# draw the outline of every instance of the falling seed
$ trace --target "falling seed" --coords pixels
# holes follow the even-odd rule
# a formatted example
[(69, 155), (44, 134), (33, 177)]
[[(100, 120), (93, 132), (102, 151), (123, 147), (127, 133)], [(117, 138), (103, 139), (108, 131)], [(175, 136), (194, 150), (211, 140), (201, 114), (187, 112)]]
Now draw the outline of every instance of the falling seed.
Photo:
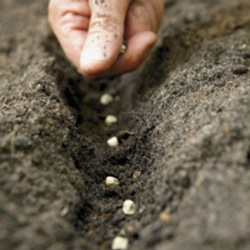
[(117, 178), (110, 176), (108, 176), (105, 181), (106, 186), (111, 187), (118, 186), (119, 184), (119, 182)]
[(127, 47), (124, 43), (121, 47), (120, 53), (123, 54), (126, 52), (127, 48)]
[(110, 138), (107, 142), (107, 144), (111, 147), (115, 147), (119, 146), (119, 142), (117, 137), (114, 137)]
[(105, 122), (107, 126), (110, 126), (118, 122), (118, 120), (116, 116), (112, 115), (108, 115), (105, 120)]
[(135, 203), (131, 200), (125, 200), (123, 204), (123, 210), (124, 214), (129, 215), (133, 215), (136, 211), (136, 207)]
[(112, 95), (108, 94), (105, 94), (101, 96), (100, 103), (103, 105), (107, 105), (111, 103), (111, 101), (112, 103), (114, 99)]
[(120, 236), (118, 236), (114, 238), (112, 244), (112, 249), (115, 250), (126, 250), (128, 247), (128, 243), (129, 243), (127, 238)]

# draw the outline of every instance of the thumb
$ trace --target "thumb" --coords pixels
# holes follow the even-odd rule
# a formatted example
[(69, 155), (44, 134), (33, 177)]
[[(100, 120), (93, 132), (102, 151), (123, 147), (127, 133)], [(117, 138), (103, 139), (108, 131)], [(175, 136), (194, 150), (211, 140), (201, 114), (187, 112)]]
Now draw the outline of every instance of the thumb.
[(114, 0), (90, 0), (89, 2), (91, 10), (91, 18), (87, 38), (82, 51), (80, 59), (80, 69), (85, 76), (98, 75), (106, 71), (114, 64), (118, 57), (120, 52), (121, 46), (123, 42), (124, 31), (124, 27), (125, 19), (129, 4), (131, 0), (124, 0), (120, 1)]

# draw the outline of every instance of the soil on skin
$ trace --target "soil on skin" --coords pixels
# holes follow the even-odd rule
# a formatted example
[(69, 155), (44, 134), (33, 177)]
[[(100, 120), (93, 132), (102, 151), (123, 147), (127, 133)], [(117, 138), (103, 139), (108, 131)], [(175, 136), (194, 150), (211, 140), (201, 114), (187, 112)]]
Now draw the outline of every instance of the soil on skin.
[[(0, 245), (3, 250), (13, 249), (24, 250), (110, 249), (112, 240), (116, 235), (124, 235), (129, 238), (129, 249), (184, 250), (228, 249), (250, 250), (250, 15), (250, 0), (178, 0), (166, 1), (165, 15), (158, 43), (145, 63), (137, 71), (119, 77), (88, 83), (74, 70), (64, 56), (47, 24), (47, 0), (1, 0), (0, 45)], [(138, 207), (135, 215), (125, 216), (122, 212), (122, 204), (125, 199), (133, 199)], [(111, 93), (115, 98), (115, 102), (108, 106), (101, 106), (99, 99), (103, 93)], [(110, 175), (119, 178), (120, 186), (112, 189), (105, 187), (105, 178)], [(104, 120), (107, 114), (115, 114), (119, 119), (119, 123), (111, 128), (105, 126)], [(118, 136), (120, 143), (119, 148), (109, 148), (105, 141), (112, 136)]]

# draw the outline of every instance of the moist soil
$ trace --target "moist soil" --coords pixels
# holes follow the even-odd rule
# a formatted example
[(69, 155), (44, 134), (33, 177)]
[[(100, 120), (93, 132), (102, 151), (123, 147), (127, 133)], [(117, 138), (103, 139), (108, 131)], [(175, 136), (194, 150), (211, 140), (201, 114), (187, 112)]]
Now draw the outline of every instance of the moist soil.
[[(250, 0), (179, 0), (165, 1), (165, 15), (157, 44), (142, 66), (134, 72), (118, 77), (88, 82), (80, 76), (65, 58), (47, 23), (47, 0), (2, 0), (0, 4), (1, 14), (0, 31), (0, 184), (0, 249), (36, 250), (43, 249), (56, 250), (79, 249), (110, 249), (113, 238), (119, 234), (129, 238), (129, 249), (184, 250), (228, 249), (250, 250)], [(138, 208), (134, 215), (127, 216), (122, 213), (122, 204), (125, 199), (132, 199)], [(119, 120), (117, 125), (108, 128), (103, 121), (108, 114), (115, 114)], [(102, 106), (98, 100), (105, 93), (113, 94), (115, 101), (107, 106)], [(107, 176), (117, 177), (120, 183), (119, 187), (107, 188), (104, 183)], [(113, 136), (119, 137), (120, 146), (116, 148), (107, 147), (106, 140)]]

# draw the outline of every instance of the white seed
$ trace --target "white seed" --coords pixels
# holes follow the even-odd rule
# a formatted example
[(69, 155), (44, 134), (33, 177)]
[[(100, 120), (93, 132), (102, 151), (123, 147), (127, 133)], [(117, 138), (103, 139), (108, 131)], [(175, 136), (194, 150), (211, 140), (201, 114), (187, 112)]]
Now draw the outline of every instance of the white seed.
[(119, 182), (117, 178), (110, 176), (108, 176), (105, 181), (106, 186), (111, 187), (118, 186), (119, 184)]
[(113, 124), (117, 123), (118, 120), (116, 116), (112, 115), (108, 115), (105, 120), (106, 125), (109, 126), (113, 125)]
[(112, 103), (114, 99), (112, 95), (108, 94), (105, 94), (101, 96), (100, 103), (103, 105), (107, 105), (111, 103), (111, 101)]
[(111, 147), (115, 147), (119, 146), (119, 142), (117, 137), (114, 137), (110, 138), (108, 141), (107, 139), (107, 144)]
[(118, 236), (114, 238), (112, 244), (112, 249), (115, 250), (126, 250), (128, 247), (128, 243), (129, 243), (127, 238), (120, 236)]
[(136, 207), (135, 203), (131, 200), (125, 200), (123, 204), (123, 210), (124, 214), (129, 215), (133, 215), (136, 211)]

